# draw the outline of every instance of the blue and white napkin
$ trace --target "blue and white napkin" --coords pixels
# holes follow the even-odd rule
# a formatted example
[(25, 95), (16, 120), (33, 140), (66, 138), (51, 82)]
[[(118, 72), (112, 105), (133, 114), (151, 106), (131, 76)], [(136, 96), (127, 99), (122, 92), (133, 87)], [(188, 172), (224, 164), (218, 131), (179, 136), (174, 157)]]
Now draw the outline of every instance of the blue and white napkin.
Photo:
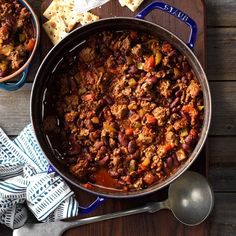
[(74, 196), (74, 194), (62, 178), (54, 173), (47, 174), (49, 165), (44, 155), (37, 142), (31, 125), (28, 125), (13, 142), (10, 140), (0, 127), (0, 222), (11, 228), (20, 228), (26, 221), (28, 216), (26, 204), (39, 221), (44, 222), (50, 222), (65, 218), (76, 216), (78, 213), (78, 209), (79, 205)]

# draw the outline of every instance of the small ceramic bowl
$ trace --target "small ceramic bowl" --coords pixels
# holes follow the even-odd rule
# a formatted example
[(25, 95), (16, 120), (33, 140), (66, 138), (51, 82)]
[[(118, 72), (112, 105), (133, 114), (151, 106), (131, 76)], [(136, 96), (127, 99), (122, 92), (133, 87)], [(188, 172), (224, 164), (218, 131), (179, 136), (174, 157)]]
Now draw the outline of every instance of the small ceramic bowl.
[[(34, 11), (27, 1), (23, 0), (18, 0), (23, 6), (27, 8), (27, 9), (31, 14), (32, 21), (34, 29), (35, 37), (36, 40), (34, 48), (30, 56), (22, 67), (13, 73), (5, 77), (1, 78), (0, 79), (0, 89), (3, 89), (8, 91), (12, 91), (16, 90), (20, 88), (25, 84), (27, 77), (27, 76), (29, 69), (30, 64), (38, 46), (40, 37), (40, 26), (37, 15), (36, 15)], [(21, 78), (15, 83), (5, 83), (8, 81), (20, 75), (21, 75)]]

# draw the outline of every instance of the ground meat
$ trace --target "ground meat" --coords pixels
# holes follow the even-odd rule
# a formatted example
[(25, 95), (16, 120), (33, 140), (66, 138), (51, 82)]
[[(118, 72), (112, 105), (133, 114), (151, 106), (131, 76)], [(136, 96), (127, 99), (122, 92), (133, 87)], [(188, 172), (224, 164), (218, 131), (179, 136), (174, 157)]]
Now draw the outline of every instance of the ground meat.
[(95, 57), (96, 56), (95, 54), (95, 50), (89, 47), (82, 49), (80, 53), (79, 54), (79, 59), (84, 62), (88, 62), (92, 61)]
[(154, 117), (157, 119), (158, 126), (163, 126), (165, 122), (170, 114), (170, 112), (168, 108), (162, 107), (158, 107), (154, 109), (152, 113), (153, 113)]
[(201, 90), (200, 86), (195, 80), (191, 80), (189, 85), (186, 91), (186, 101), (190, 100), (189, 99), (189, 98), (193, 98), (193, 99), (198, 96)]
[[(180, 54), (173, 46), (152, 36), (135, 32), (103, 32), (89, 38), (82, 49), (77, 49), (70, 58), (68, 54), (57, 68), (51, 79), (56, 82), (56, 86), (48, 87), (47, 93), (52, 99), (45, 104), (45, 129), (50, 139), (55, 126), (60, 126), (68, 140), (66, 148), (62, 148), (64, 155), (64, 163), (71, 173), (78, 178), (80, 182), (89, 183), (90, 187), (96, 185), (127, 191), (140, 190), (166, 179), (182, 163), (188, 159), (197, 142), (201, 128), (203, 113), (203, 99), (200, 86), (185, 57)], [(181, 66), (179, 62), (179, 57), (181, 57)], [(58, 120), (51, 118), (58, 116)]]
[(118, 119), (122, 119), (127, 115), (128, 109), (127, 105), (125, 105), (115, 104), (111, 106), (111, 113)]
[(170, 84), (171, 83), (167, 80), (162, 80), (160, 83), (159, 88), (161, 96), (162, 95), (167, 98), (168, 97), (171, 95)]
[(189, 123), (187, 119), (185, 117), (183, 118), (182, 118), (176, 121), (175, 122), (173, 126), (176, 131), (178, 131), (179, 130), (187, 127)]

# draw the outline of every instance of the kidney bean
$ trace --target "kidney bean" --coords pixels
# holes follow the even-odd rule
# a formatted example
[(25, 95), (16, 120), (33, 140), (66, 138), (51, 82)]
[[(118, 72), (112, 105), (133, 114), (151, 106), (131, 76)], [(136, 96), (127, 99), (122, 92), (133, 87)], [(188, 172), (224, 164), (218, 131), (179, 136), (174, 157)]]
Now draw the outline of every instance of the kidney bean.
[(6, 73), (4, 72), (6, 71), (1, 71), (0, 69), (0, 77), (4, 77)]
[(170, 171), (170, 170), (166, 163), (164, 163), (163, 168), (164, 173), (167, 175), (169, 175)]
[(7, 15), (6, 18), (6, 23), (7, 27), (12, 28), (15, 23), (16, 20), (15, 19), (13, 16), (14, 15)]
[(111, 97), (107, 95), (107, 96), (104, 97), (105, 102), (110, 105), (112, 105), (114, 103), (112, 98)]
[(178, 111), (179, 110), (175, 107), (171, 109), (171, 113), (177, 113)]
[(170, 104), (170, 108), (173, 108), (177, 106), (180, 101), (180, 98), (179, 97), (175, 98), (175, 100)]
[(106, 165), (109, 160), (109, 156), (106, 156), (100, 160), (99, 161), (99, 165), (104, 166)]
[(109, 140), (107, 136), (103, 136), (102, 139), (102, 140), (106, 146), (109, 146)]
[(112, 54), (110, 49), (105, 47), (100, 49), (102, 50), (101, 51), (104, 57), (107, 57), (111, 55)]
[(116, 178), (120, 175), (119, 174), (117, 171), (113, 170), (109, 170), (109, 175), (110, 173), (111, 177)]
[(116, 122), (111, 122), (110, 125), (112, 127), (118, 131), (120, 127), (119, 126)]
[(101, 154), (106, 154), (107, 153), (107, 149), (106, 146), (101, 146), (100, 148)]
[(98, 150), (104, 145), (104, 142), (102, 141), (96, 141), (94, 144), (95, 149)]
[(177, 97), (181, 97), (182, 93), (181, 89), (180, 91), (179, 89), (176, 93), (175, 91), (175, 96)]
[(190, 151), (191, 148), (190, 145), (189, 145), (185, 143), (184, 144), (183, 142), (182, 147), (185, 151)]
[(85, 119), (85, 123), (86, 129), (87, 127), (89, 131), (93, 131), (94, 127), (93, 126), (92, 121), (87, 119), (86, 121)]
[(140, 97), (141, 100), (151, 102), (152, 101), (152, 97), (148, 96), (144, 96), (146, 97)]
[(182, 117), (186, 119), (190, 122), (191, 120), (190, 116), (186, 113), (181, 110), (180, 112)]
[(186, 140), (184, 140), (186, 144), (191, 145), (193, 141), (193, 139), (192, 135), (188, 135), (185, 139)]
[(128, 144), (128, 152), (131, 154), (135, 153), (137, 149), (137, 145), (135, 141), (133, 140), (131, 140)]
[(178, 61), (180, 64), (183, 60), (183, 56), (181, 55), (179, 56), (178, 57)]
[(173, 166), (173, 161), (172, 157), (168, 157), (167, 160), (167, 166), (171, 169)]
[(173, 161), (173, 165), (174, 167), (178, 167), (180, 164), (175, 153), (173, 153), (171, 157), (172, 157)]
[(128, 146), (129, 140), (128, 141), (128, 136), (121, 132), (119, 132), (118, 137), (118, 139), (121, 145), (124, 146)]
[(189, 66), (188, 62), (182, 62), (182, 67), (184, 72), (188, 72), (190, 70), (190, 66)]
[(187, 82), (187, 76), (183, 76), (181, 79), (182, 82), (185, 83)]
[(188, 81), (189, 79), (190, 81), (193, 77), (193, 75), (191, 71), (187, 73), (186, 73)]
[(128, 73), (133, 74), (137, 73), (138, 71), (137, 67), (135, 65), (131, 65), (129, 68)]
[(147, 84), (152, 85), (156, 84), (157, 82), (157, 77), (153, 76), (147, 79), (146, 80)]
[(139, 150), (135, 150), (137, 151), (133, 154), (131, 156), (132, 159), (138, 159), (140, 156), (140, 151)]
[(125, 63), (123, 62), (125, 62), (123, 57), (121, 56), (119, 56), (117, 60), (118, 65), (121, 65)]
[(119, 57), (121, 55), (119, 51), (115, 51), (114, 54), (115, 57)]

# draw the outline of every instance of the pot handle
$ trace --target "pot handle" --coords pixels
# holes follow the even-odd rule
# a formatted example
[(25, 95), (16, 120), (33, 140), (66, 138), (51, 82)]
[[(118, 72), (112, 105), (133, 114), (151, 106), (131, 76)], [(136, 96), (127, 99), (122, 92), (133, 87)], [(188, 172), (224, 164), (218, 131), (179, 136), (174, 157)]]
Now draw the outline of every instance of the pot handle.
[[(89, 213), (93, 211), (99, 207), (105, 200), (105, 198), (98, 196), (97, 196), (96, 200), (95, 200), (89, 205), (85, 207), (81, 206), (79, 206), (79, 212), (82, 213)], [(50, 164), (47, 171), (48, 174), (52, 173), (56, 173), (56, 171)]]
[(14, 91), (19, 89), (25, 84), (27, 77), (27, 75), (29, 71), (29, 67), (30, 66), (26, 67), (27, 68), (23, 71), (21, 79), (18, 82), (14, 83), (0, 83), (0, 89), (3, 89), (7, 91)]
[(147, 6), (140, 12), (136, 15), (136, 18), (144, 19), (152, 10), (157, 9), (164, 11), (174, 16), (178, 19), (185, 23), (186, 25), (190, 27), (191, 31), (187, 45), (192, 49), (193, 49), (196, 41), (197, 35), (197, 25), (193, 19), (188, 16), (188, 15), (176, 8), (170, 5), (163, 2), (159, 2), (155, 1), (157, 2), (153, 2)]
[(105, 200), (105, 198), (98, 196), (95, 201), (90, 204), (89, 206), (85, 207), (79, 206), (79, 212), (82, 213), (89, 213), (93, 211), (99, 207)]

